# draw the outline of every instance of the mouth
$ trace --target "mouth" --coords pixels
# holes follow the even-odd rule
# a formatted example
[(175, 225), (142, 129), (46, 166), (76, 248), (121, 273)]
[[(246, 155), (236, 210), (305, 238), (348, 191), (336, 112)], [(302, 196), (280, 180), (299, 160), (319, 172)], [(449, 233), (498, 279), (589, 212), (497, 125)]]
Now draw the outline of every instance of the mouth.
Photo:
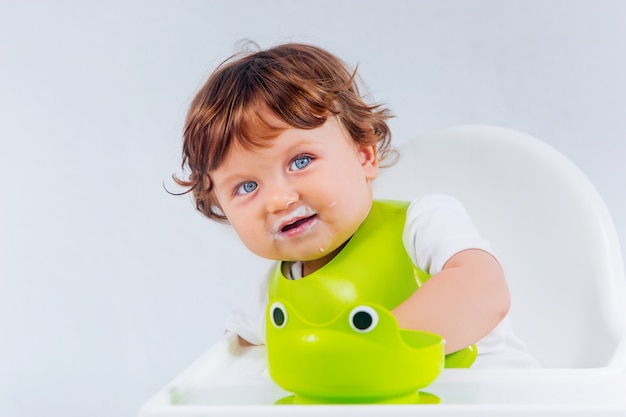
[(279, 220), (272, 229), (272, 234), (279, 239), (283, 239), (296, 236), (306, 232), (317, 222), (318, 214), (309, 208), (305, 207), (302, 207), (297, 209), (287, 217)]
[(293, 223), (288, 224), (281, 228), (280, 231), (282, 233), (288, 232), (290, 230), (295, 229), (311, 221), (316, 217), (317, 217), (317, 213), (308, 217), (302, 218), (293, 222)]
[(300, 219), (299, 219), (292, 223), (287, 224), (281, 228), (279, 232), (279, 236), (291, 237), (297, 235), (306, 231), (312, 226), (318, 214), (314, 214), (314, 215)]

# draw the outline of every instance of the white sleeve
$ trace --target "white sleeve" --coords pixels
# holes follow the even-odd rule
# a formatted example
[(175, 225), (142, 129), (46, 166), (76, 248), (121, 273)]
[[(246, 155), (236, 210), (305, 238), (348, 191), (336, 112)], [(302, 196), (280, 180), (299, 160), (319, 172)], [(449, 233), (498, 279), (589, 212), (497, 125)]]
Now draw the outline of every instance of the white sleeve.
[(242, 298), (235, 306), (226, 320), (225, 325), (225, 330), (236, 334), (247, 341), (255, 345), (260, 345), (265, 344), (266, 340), (265, 335), (265, 314), (268, 302), (268, 291), (269, 279), (277, 265), (274, 264), (265, 276), (255, 279)]
[(412, 201), (407, 211), (407, 216), (403, 236), (403, 243), (412, 261), (419, 269), (432, 275), (441, 271), (446, 262), (454, 255), (466, 249), (481, 249), (492, 253), (489, 242), (482, 238), (473, 224), (466, 210), (459, 201), (450, 196), (444, 195), (427, 195)]

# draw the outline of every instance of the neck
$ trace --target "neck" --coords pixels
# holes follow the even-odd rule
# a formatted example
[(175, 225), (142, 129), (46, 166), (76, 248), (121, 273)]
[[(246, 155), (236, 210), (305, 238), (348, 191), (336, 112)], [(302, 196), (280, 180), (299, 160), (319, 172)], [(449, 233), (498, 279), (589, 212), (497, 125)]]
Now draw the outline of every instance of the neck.
[(322, 257), (317, 259), (306, 261), (302, 261), (303, 269), (303, 277), (304, 277), (320, 269), (334, 258), (345, 246), (349, 240), (348, 240), (336, 249)]

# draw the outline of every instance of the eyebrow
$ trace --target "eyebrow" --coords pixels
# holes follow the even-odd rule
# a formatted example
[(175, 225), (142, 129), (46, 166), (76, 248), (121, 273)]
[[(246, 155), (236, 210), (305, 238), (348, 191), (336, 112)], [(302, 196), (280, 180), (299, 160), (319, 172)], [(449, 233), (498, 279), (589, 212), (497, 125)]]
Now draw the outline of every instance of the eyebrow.
[(232, 185), (237, 185), (247, 176), (242, 173), (236, 172), (227, 174), (221, 179), (217, 180), (213, 174), (212, 178), (213, 186), (217, 191), (218, 186), (230, 187)]

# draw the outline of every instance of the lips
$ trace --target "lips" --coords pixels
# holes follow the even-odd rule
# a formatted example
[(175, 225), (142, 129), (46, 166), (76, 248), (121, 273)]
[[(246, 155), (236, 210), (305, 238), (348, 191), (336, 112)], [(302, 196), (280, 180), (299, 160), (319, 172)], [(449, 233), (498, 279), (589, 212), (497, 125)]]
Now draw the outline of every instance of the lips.
[(288, 215), (278, 220), (272, 229), (272, 233), (276, 238), (281, 239), (292, 237), (305, 232), (311, 228), (317, 222), (317, 213), (313, 210), (305, 206), (301, 206)]
[(317, 215), (314, 215), (307, 217), (297, 220), (294, 222), (290, 224), (288, 224), (281, 229), (281, 232), (286, 232), (290, 230), (298, 227), (309, 221), (315, 217)]

